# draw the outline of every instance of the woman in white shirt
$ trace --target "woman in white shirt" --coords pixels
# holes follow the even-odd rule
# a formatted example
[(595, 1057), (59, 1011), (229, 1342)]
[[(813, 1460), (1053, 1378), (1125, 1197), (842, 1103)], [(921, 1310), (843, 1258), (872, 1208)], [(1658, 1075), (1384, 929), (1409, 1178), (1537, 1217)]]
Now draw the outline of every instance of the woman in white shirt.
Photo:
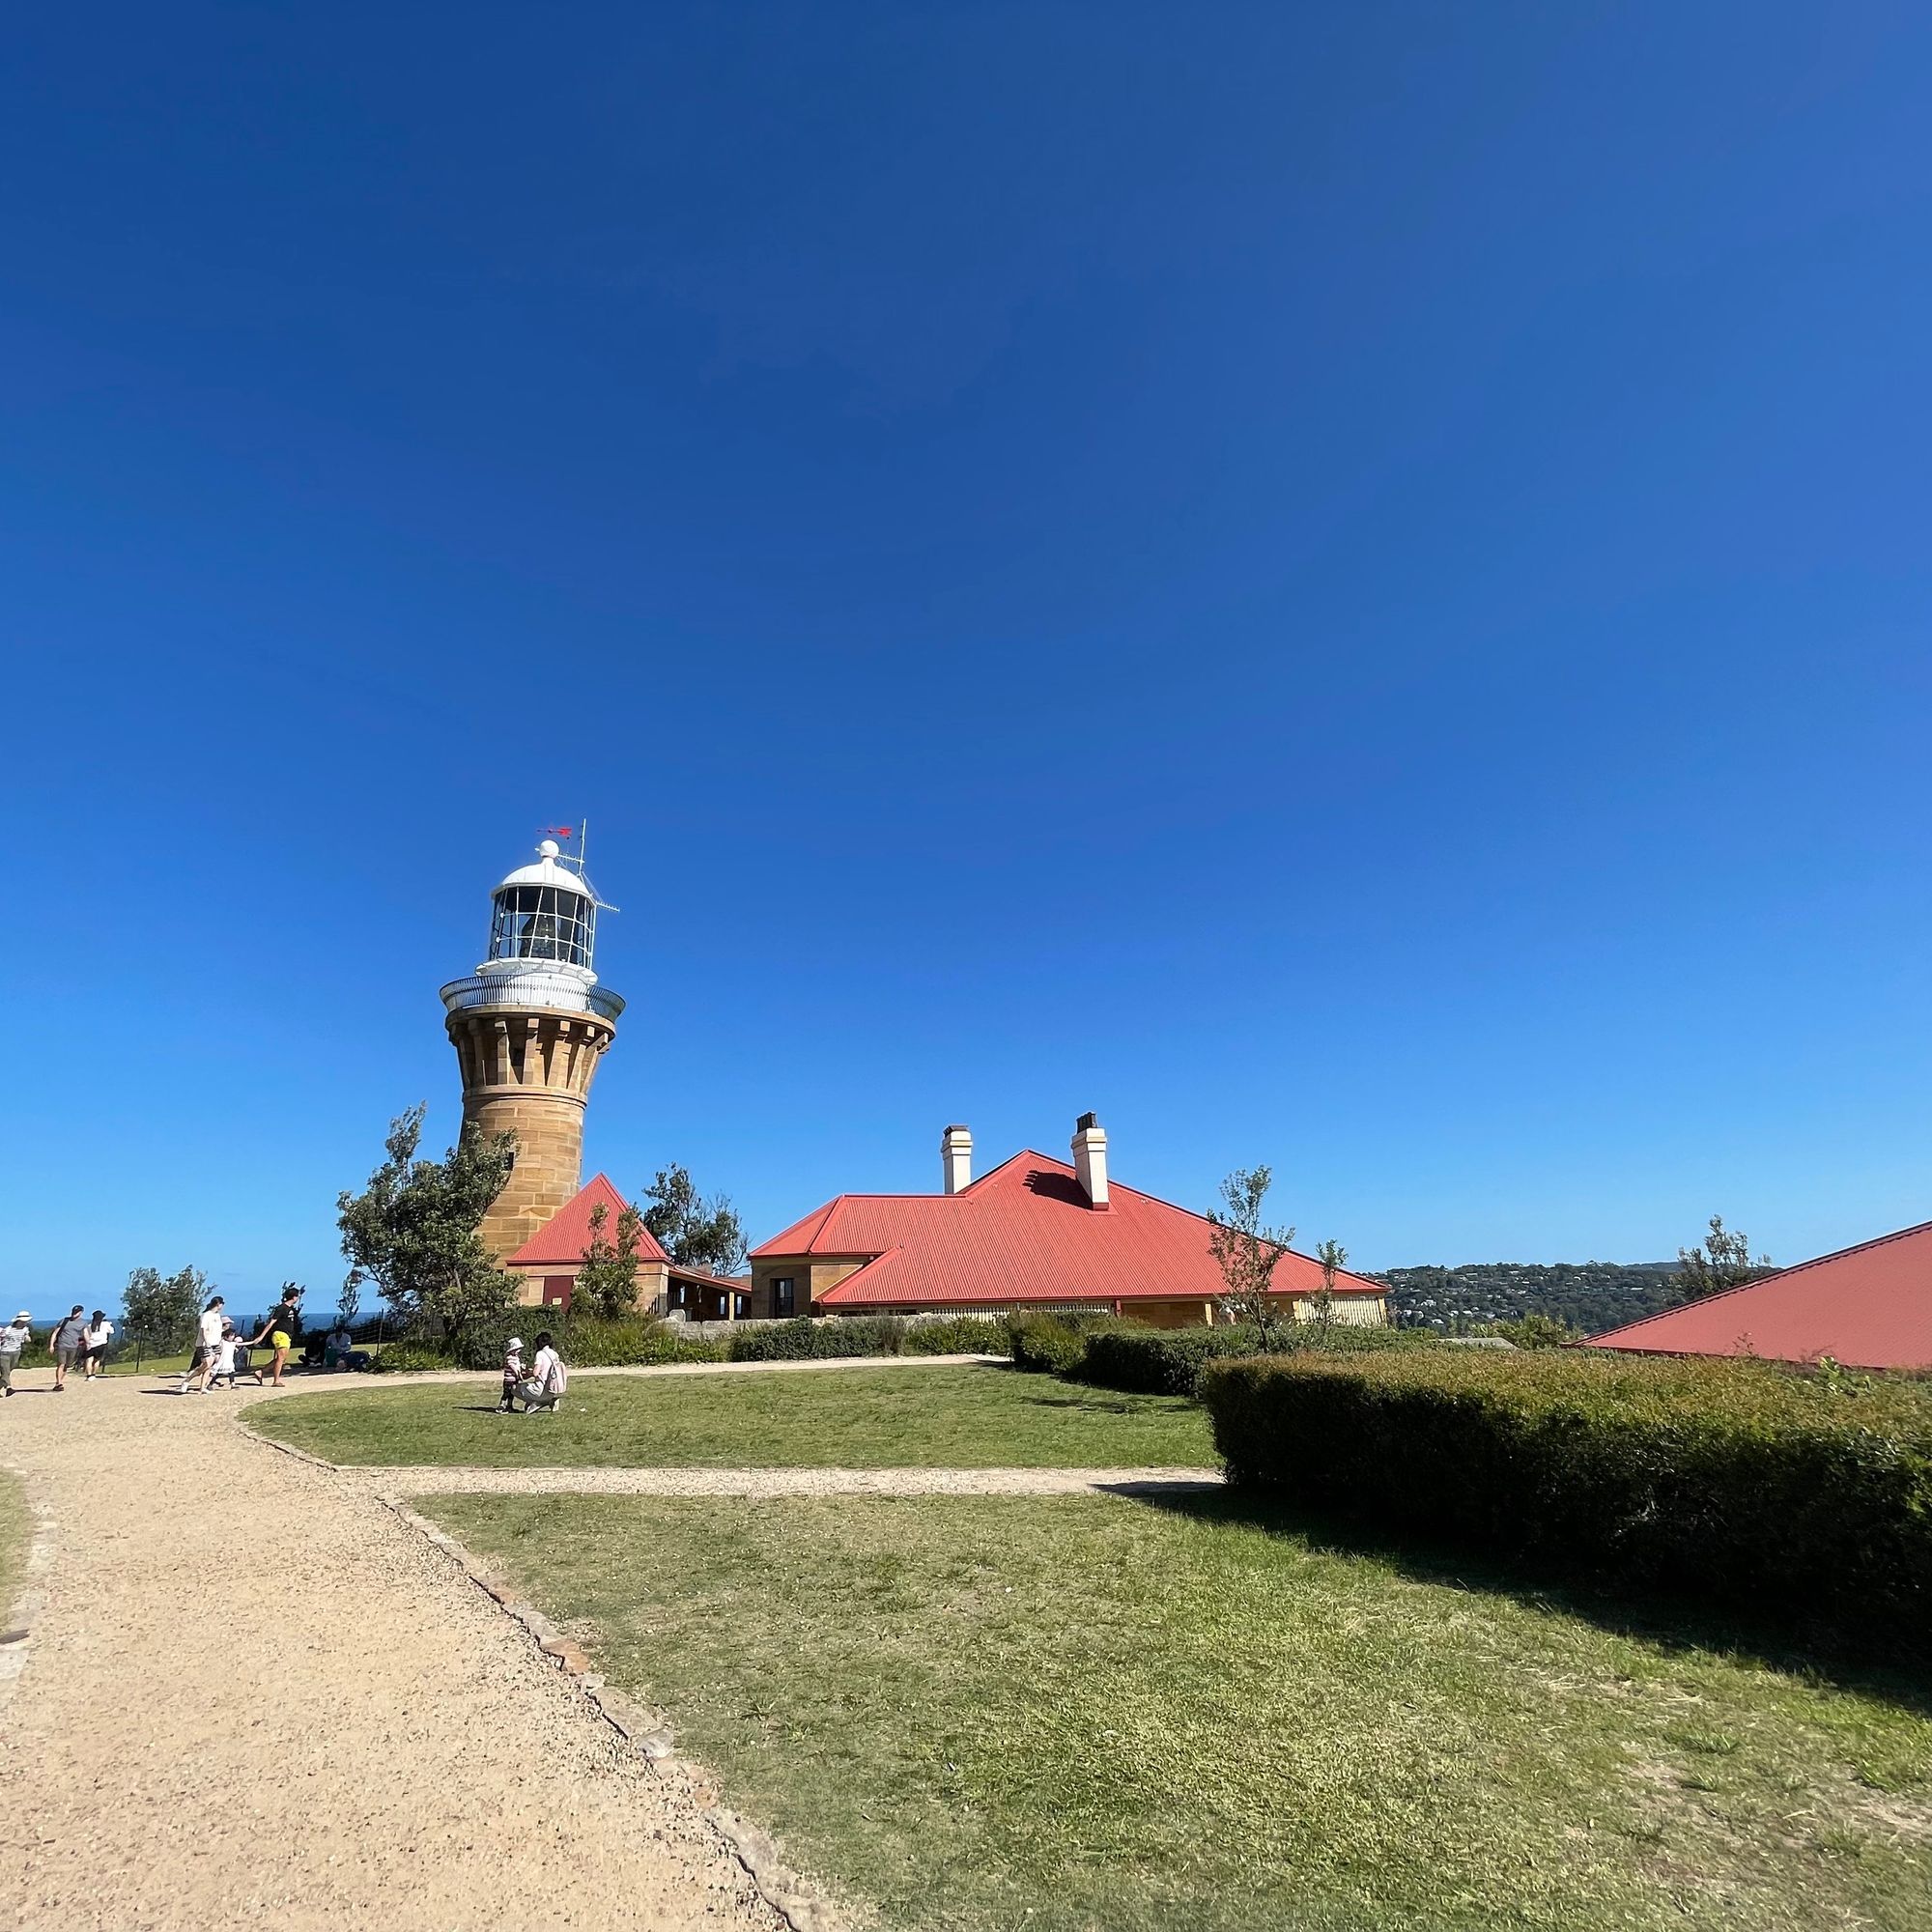
[(535, 1338), (535, 1351), (529, 1378), (523, 1383), (520, 1392), (525, 1402), (525, 1413), (554, 1412), (567, 1386), (567, 1372), (555, 1349), (550, 1331), (542, 1331)]
[(213, 1370), (226, 1318), (223, 1313), (224, 1297), (218, 1294), (212, 1298), (198, 1319), (197, 1341), (189, 1368), (183, 1378), (179, 1392), (186, 1394), (198, 1376), (200, 1379), (195, 1392), (207, 1392)]
[(97, 1309), (83, 1336), (85, 1380), (90, 1382), (103, 1372), (106, 1352), (115, 1331), (115, 1324), (107, 1319), (104, 1311)]

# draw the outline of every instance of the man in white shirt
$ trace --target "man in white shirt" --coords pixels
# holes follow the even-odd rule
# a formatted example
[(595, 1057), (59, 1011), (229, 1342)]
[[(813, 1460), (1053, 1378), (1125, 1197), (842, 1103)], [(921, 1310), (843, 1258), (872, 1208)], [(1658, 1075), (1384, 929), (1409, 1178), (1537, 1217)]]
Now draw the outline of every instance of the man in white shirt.
[(179, 1393), (188, 1393), (198, 1375), (200, 1378), (194, 1392), (206, 1393), (217, 1359), (224, 1322), (224, 1297), (218, 1294), (212, 1298), (198, 1319), (196, 1343), (189, 1366), (181, 1382)]

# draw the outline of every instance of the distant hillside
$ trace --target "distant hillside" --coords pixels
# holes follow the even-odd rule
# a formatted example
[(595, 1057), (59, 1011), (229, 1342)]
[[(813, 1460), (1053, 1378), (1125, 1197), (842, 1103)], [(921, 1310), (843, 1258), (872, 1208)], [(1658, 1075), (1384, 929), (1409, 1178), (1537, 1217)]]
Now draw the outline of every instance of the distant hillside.
[(1678, 1305), (1683, 1298), (1676, 1261), (1628, 1264), (1593, 1262), (1550, 1264), (1493, 1264), (1390, 1269), (1375, 1277), (1388, 1285), (1391, 1316), (1398, 1325), (1434, 1327), (1448, 1333), (1494, 1321), (1519, 1320), (1531, 1312), (1545, 1314), (1587, 1335)]

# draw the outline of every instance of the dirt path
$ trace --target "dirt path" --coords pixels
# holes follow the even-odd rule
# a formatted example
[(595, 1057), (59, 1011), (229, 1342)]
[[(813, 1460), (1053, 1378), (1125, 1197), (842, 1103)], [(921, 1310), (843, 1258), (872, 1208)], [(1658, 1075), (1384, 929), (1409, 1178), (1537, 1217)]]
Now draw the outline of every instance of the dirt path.
[(412, 1466), (363, 1465), (342, 1469), (340, 1478), (391, 1497), (460, 1493), (560, 1493), (691, 1497), (861, 1496), (1125, 1494), (1183, 1493), (1222, 1488), (1219, 1470), (1180, 1468), (676, 1468)]
[[(923, 1355), (832, 1357), (803, 1360), (694, 1363), (636, 1367), (572, 1368), (569, 1376), (573, 1384), (587, 1378), (650, 1378), (892, 1370), (1006, 1364), (1006, 1357), (976, 1352)], [(287, 1387), (288, 1394), (367, 1393), (372, 1389), (428, 1384), (458, 1384), (499, 1385), (498, 1372), (451, 1369), (373, 1378), (367, 1375), (323, 1374), (296, 1377)], [(244, 1384), (242, 1394), (253, 1394)]]
[(40, 1608), (25, 1666), (0, 1710), (0, 1807), (11, 1822), (0, 1888), (0, 1924), (113, 1928), (384, 1928), (384, 1932), (451, 1932), (469, 1927), (777, 1927), (742, 1868), (703, 1820), (688, 1771), (656, 1772), (621, 1746), (576, 1687), (535, 1653), (526, 1637), (370, 1491), (246, 1439), (227, 1400), (151, 1393), (146, 1378), (115, 1378), (59, 1396), (33, 1390), (0, 1406), (0, 1459), (26, 1474), (33, 1502), (55, 1521), (52, 1562), (37, 1579)]

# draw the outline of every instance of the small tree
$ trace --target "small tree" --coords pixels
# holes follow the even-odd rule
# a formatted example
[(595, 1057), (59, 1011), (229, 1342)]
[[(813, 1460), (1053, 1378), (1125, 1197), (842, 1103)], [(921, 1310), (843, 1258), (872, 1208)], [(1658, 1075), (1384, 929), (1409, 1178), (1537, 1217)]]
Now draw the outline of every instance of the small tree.
[(346, 1191), (337, 1198), (343, 1253), (351, 1264), (344, 1289), (372, 1281), (401, 1322), (436, 1321), (451, 1336), (471, 1320), (503, 1312), (514, 1301), (515, 1282), (496, 1265), (475, 1232), (506, 1180), (515, 1157), (515, 1135), (486, 1136), (468, 1123), (442, 1161), (416, 1158), (425, 1106), (420, 1104), (392, 1122), (385, 1143), (386, 1157), (359, 1196)]
[(1751, 1261), (1747, 1236), (1726, 1230), (1720, 1215), (1712, 1216), (1705, 1243), (1679, 1251), (1680, 1269), (1679, 1278), (1687, 1301), (1696, 1300), (1755, 1280), (1774, 1269), (1768, 1254)]
[(1293, 1322), (1292, 1299), (1271, 1293), (1276, 1266), (1290, 1249), (1295, 1231), (1270, 1228), (1263, 1223), (1263, 1206), (1271, 1182), (1271, 1169), (1264, 1165), (1252, 1171), (1235, 1171), (1220, 1185), (1225, 1209), (1208, 1209), (1208, 1219), (1214, 1224), (1209, 1245), (1226, 1286), (1218, 1305), (1227, 1321), (1256, 1329), (1263, 1351), (1273, 1351), (1285, 1344)]
[(1324, 1339), (1334, 1323), (1336, 1275), (1347, 1263), (1348, 1251), (1332, 1238), (1323, 1241), (1316, 1252), (1322, 1273), (1322, 1285), (1311, 1298), (1313, 1321)]
[(591, 1234), (576, 1282), (576, 1295), (599, 1315), (611, 1320), (635, 1313), (638, 1293), (638, 1272), (642, 1218), (636, 1207), (625, 1205), (617, 1217), (614, 1239), (604, 1233), (609, 1217), (607, 1206), (600, 1202), (591, 1208)]
[(1540, 1311), (1531, 1310), (1518, 1320), (1499, 1321), (1493, 1324), (1493, 1332), (1521, 1349), (1539, 1349), (1560, 1347), (1577, 1339), (1577, 1332), (1563, 1321)]
[(186, 1345), (193, 1332), (195, 1319), (205, 1299), (206, 1278), (201, 1271), (188, 1265), (167, 1277), (149, 1265), (131, 1269), (124, 1294), (121, 1325), (124, 1336), (135, 1345), (137, 1369), (148, 1352), (167, 1353)]
[(698, 1195), (687, 1169), (675, 1164), (658, 1172), (644, 1198), (650, 1204), (642, 1212), (641, 1223), (659, 1241), (674, 1264), (721, 1275), (734, 1275), (743, 1265), (747, 1254), (743, 1229), (729, 1197), (721, 1193), (706, 1200)]

